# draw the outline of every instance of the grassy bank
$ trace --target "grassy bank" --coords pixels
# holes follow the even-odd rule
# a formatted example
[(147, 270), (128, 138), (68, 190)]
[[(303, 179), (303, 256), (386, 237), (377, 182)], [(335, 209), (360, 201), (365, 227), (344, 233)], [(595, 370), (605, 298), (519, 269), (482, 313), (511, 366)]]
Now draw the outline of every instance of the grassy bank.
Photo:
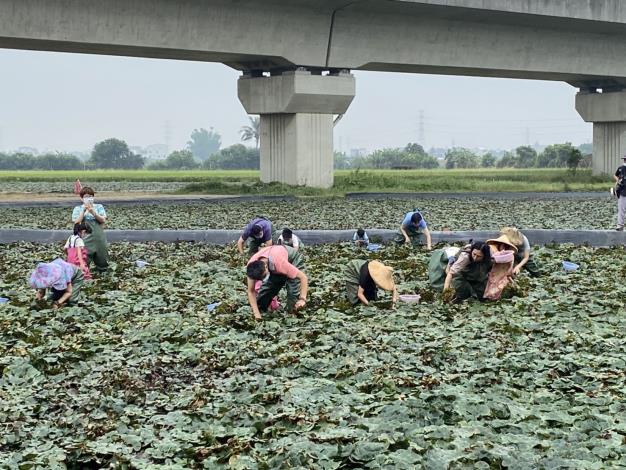
[(377, 170), (335, 171), (335, 187), (324, 190), (312, 188), (294, 187), (276, 183), (267, 184), (259, 182), (259, 171), (105, 171), (21, 171), (0, 172), (0, 191), (3, 183), (30, 182), (70, 182), (78, 178), (91, 183), (104, 182), (183, 182), (189, 184), (178, 192), (187, 193), (246, 194), (338, 195), (357, 191), (386, 192), (521, 192), (544, 191), (550, 192), (573, 191), (604, 191), (610, 184), (610, 178), (602, 176), (592, 176), (590, 170), (579, 171), (574, 175), (564, 169), (491, 169), (447, 170), (438, 169), (434, 170)]

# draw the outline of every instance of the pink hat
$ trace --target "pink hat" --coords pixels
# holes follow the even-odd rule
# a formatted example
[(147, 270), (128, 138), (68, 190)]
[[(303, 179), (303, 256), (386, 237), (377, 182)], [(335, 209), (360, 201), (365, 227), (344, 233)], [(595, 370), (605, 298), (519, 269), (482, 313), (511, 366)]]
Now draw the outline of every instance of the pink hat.
[(61, 266), (53, 263), (39, 263), (36, 268), (31, 274), (29, 282), (31, 287), (38, 289), (42, 289), (49, 288), (60, 280), (63, 274)]

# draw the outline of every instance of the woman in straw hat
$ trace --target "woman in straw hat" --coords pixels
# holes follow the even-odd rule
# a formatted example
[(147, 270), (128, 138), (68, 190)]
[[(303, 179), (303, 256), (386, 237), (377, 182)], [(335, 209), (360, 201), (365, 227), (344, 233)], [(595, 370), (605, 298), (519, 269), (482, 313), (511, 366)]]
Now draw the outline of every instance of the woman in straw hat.
[(514, 254), (513, 276), (520, 273), (522, 269), (526, 270), (530, 276), (537, 277), (541, 275), (541, 270), (534, 260), (531, 253), (531, 247), (527, 237), (515, 227), (503, 227), (500, 231), (500, 235), (506, 235), (511, 242), (518, 248)]
[(491, 268), (491, 254), (489, 246), (484, 241), (476, 241), (471, 244), (465, 246), (461, 251), (456, 260), (449, 269), (444, 282), (444, 295), (448, 289), (453, 288), (454, 292), (453, 302), (457, 303), (473, 297), (482, 300), (486, 286), (489, 272)]
[(514, 255), (517, 251), (517, 248), (506, 235), (502, 234), (498, 238), (487, 240), (487, 243), (490, 247), (493, 264), (488, 276), (488, 280), (484, 294), (484, 298), (492, 300), (496, 300), (500, 298), (504, 288), (512, 282), (513, 271)]
[(82, 270), (76, 266), (60, 259), (56, 259), (50, 263), (39, 263), (36, 268), (31, 274), (29, 281), (30, 286), (37, 290), (36, 297), (37, 300), (43, 300), (47, 289), (51, 289), (48, 299), (53, 301), (53, 308), (58, 308), (64, 305), (76, 302), (80, 293), (84, 278)]
[(346, 283), (346, 294), (349, 301), (354, 305), (361, 303), (368, 306), (370, 301), (377, 300), (378, 288), (392, 293), (392, 304), (394, 308), (398, 298), (398, 294), (393, 277), (393, 269), (376, 260), (371, 261), (361, 260), (353, 260), (348, 263), (344, 270), (344, 275)]

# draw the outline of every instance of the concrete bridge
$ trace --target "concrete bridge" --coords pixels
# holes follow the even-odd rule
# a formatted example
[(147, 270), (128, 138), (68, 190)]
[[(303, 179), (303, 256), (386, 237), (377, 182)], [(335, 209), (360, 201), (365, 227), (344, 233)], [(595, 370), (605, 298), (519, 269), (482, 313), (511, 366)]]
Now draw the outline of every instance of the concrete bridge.
[(261, 114), (261, 180), (324, 187), (332, 185), (332, 132), (334, 115), (346, 113), (355, 93), (355, 81), (350, 70), (388, 71), (534, 79), (564, 81), (579, 89), (575, 107), (585, 121), (594, 123), (593, 173), (612, 173), (626, 150), (626, 2), (618, 0), (35, 0), (0, 0), (0, 47), (9, 48), (222, 62), (243, 72), (238, 84), (238, 95), (247, 113)]

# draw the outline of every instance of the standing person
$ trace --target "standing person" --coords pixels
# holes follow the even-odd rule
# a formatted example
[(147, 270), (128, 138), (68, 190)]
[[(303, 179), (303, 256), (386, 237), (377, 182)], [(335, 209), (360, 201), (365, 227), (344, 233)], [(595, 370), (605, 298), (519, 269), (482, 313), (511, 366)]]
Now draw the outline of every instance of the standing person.
[(100, 204), (94, 204), (95, 191), (90, 187), (86, 186), (81, 189), (80, 194), (82, 205), (76, 206), (73, 211), (72, 216), (72, 221), (76, 224), (84, 223), (91, 231), (84, 240), (88, 255), (89, 262), (94, 262), (97, 271), (106, 271), (109, 264), (108, 245), (104, 231), (104, 227), (107, 220), (107, 216), (104, 207)]
[[(287, 246), (276, 245), (263, 248), (251, 257), (247, 265), (247, 295), (255, 319), (261, 320), (261, 311), (266, 311), (274, 298), (284, 286), (287, 291), (287, 310), (291, 312), (301, 309), (306, 305), (308, 289), (308, 278), (302, 270), (304, 266), (304, 261), (301, 252)], [(257, 295), (255, 291), (255, 283), (260, 280), (264, 281)]]
[(369, 238), (366, 232), (363, 228), (358, 228), (355, 232), (353, 236), (353, 243), (358, 247), (367, 247), (369, 244)]
[(264, 217), (257, 217), (247, 224), (237, 242), (237, 247), (240, 254), (244, 254), (244, 245), (248, 240), (248, 254), (251, 255), (257, 253), (262, 245), (270, 246), (273, 244), (272, 237), (272, 224), (270, 220)]
[(518, 229), (514, 227), (503, 227), (500, 231), (500, 235), (504, 235), (515, 245), (513, 275), (516, 275), (520, 273), (522, 269), (525, 269), (531, 277), (536, 277), (541, 276), (542, 272), (532, 256), (530, 243), (527, 237)]
[(398, 301), (398, 294), (393, 277), (393, 269), (376, 260), (371, 261), (361, 260), (351, 260), (344, 269), (344, 274), (346, 285), (346, 295), (349, 301), (354, 305), (361, 303), (367, 306), (369, 302), (377, 300), (378, 296), (378, 288), (392, 292), (392, 309)]
[(83, 238), (88, 234), (91, 233), (91, 230), (84, 222), (79, 224), (78, 223), (74, 225), (73, 235), (68, 238), (64, 247), (67, 255), (67, 260), (69, 263), (79, 267), (83, 273), (85, 280), (91, 280), (92, 276), (88, 266), (88, 255)]
[(458, 303), (471, 297), (475, 297), (480, 300), (483, 299), (490, 269), (491, 269), (491, 255), (489, 246), (484, 242), (480, 241), (476, 241), (462, 249), (456, 260), (449, 270), (444, 282), (444, 291), (452, 287), (455, 291), (453, 302)]
[(419, 244), (423, 244), (422, 239), (422, 233), (426, 240), (426, 246), (427, 250), (432, 250), (432, 241), (430, 232), (422, 215), (416, 208), (414, 211), (409, 212), (405, 215), (400, 227), (400, 231), (396, 237), (396, 242), (400, 244), (403, 243), (410, 243), (414, 246)]
[(618, 199), (617, 222), (616, 231), (624, 231), (624, 226), (626, 214), (626, 155), (622, 156), (623, 164), (618, 167), (614, 175), (614, 179), (616, 183), (615, 189), (615, 193)]
[(288, 228), (283, 228), (282, 232), (277, 241), (278, 245), (290, 246), (296, 251), (302, 247), (302, 243), (297, 235), (293, 234), (292, 230)]
[(82, 287), (84, 276), (80, 268), (60, 259), (56, 259), (50, 263), (39, 263), (36, 268), (31, 274), (29, 281), (31, 287), (36, 289), (36, 300), (43, 300), (47, 289), (51, 290), (48, 299), (53, 301), (53, 308), (57, 309), (67, 304), (74, 303), (77, 301)]

